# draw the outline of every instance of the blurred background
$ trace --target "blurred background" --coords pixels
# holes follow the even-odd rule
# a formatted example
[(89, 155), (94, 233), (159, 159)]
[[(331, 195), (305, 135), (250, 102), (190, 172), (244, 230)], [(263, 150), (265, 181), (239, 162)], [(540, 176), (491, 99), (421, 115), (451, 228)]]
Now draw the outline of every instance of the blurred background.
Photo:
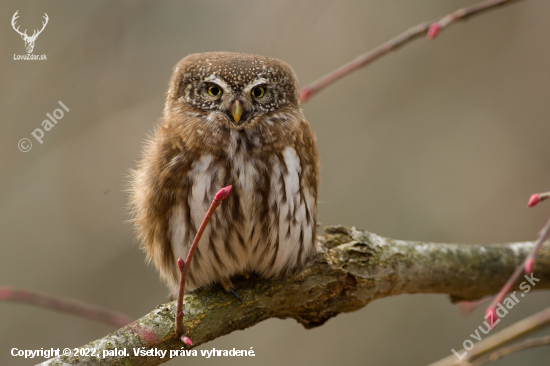
[[(303, 86), (418, 23), (437, 18), (477, 1), (461, 0), (389, 1), (385, 0), (225, 1), (105, 1), (83, 2), (51, 0), (47, 2), (4, 0), (0, 6), (0, 256), (0, 284), (33, 289), (88, 302), (121, 311), (137, 319), (167, 300), (167, 290), (152, 267), (146, 265), (127, 220), (127, 174), (140, 157), (143, 141), (161, 115), (169, 77), (175, 64), (187, 54), (208, 51), (235, 51), (277, 57), (291, 64)], [(550, 2), (530, 0), (501, 8), (445, 29), (435, 41), (420, 39), (326, 88), (304, 105), (305, 113), (317, 136), (322, 164), (319, 216), (322, 226), (340, 224), (365, 229), (391, 238), (437, 242), (490, 243), (533, 240), (550, 213), (548, 204), (526, 209), (530, 194), (550, 189), (550, 21)], [(317, 329), (306, 330), (293, 320), (272, 319), (203, 345), (199, 349), (254, 349), (256, 358), (193, 358), (193, 365), (335, 365), (426, 365), (452, 353), (483, 321), (483, 307), (465, 318), (445, 295), (404, 295), (375, 301), (358, 312), (340, 315)], [(11, 357), (11, 348), (28, 349), (78, 347), (115, 330), (111, 326), (69, 315), (18, 303), (0, 302), (0, 365), (31, 365), (45, 360)], [(26, 55), (23, 40), (11, 27), (11, 18), (18, 9), (20, 30), (39, 28), (45, 11), (50, 22), (37, 39), (33, 54), (47, 54), (47, 61), (15, 61), (12, 55)], [(548, 291), (531, 293), (500, 323), (505, 326), (545, 307), (550, 299)], [(548, 365), (550, 347), (520, 353), (499, 361), (498, 365)], [(70, 109), (39, 144), (30, 134), (58, 107), (59, 100)], [(19, 139), (30, 138), (33, 148), (25, 153), (18, 149)], [(169, 365), (184, 365), (189, 359), (170, 360)]]

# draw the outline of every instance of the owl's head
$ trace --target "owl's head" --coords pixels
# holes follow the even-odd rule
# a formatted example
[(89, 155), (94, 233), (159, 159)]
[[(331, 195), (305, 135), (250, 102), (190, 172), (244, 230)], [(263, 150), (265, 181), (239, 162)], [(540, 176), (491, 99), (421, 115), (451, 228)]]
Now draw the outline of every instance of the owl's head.
[(220, 123), (230, 128), (242, 129), (258, 124), (263, 117), (282, 112), (300, 110), (297, 84), (295, 75), (289, 65), (277, 59), (261, 56), (227, 52), (210, 52), (190, 55), (181, 60), (176, 66), (170, 82), (167, 98), (165, 113), (172, 113), (176, 111), (192, 113), (196, 116), (205, 118), (211, 123)]

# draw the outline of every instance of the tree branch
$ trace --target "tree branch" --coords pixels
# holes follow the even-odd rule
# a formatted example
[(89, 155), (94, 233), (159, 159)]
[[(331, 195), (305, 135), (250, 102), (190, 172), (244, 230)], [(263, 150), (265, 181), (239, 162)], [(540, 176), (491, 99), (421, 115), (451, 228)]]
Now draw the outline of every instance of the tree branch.
[[(329, 227), (326, 235), (319, 236), (321, 252), (302, 272), (285, 280), (260, 281), (253, 290), (250, 282), (240, 282), (239, 292), (243, 300), (242, 304), (220, 289), (204, 290), (185, 296), (184, 311), (186, 315), (185, 324), (194, 343), (194, 347), (236, 330), (244, 329), (269, 318), (293, 318), (308, 328), (319, 326), (339, 313), (356, 311), (376, 299), (404, 293), (443, 293), (451, 295), (451, 301), (473, 300), (497, 292), (517, 266), (534, 247), (532, 242), (491, 245), (470, 245), (411, 242), (386, 238), (364, 231), (339, 227)], [(133, 365), (157, 365), (170, 360), (168, 355), (163, 358), (152, 356), (134, 356), (134, 349), (181, 350), (185, 345), (174, 336), (175, 303), (171, 302), (163, 305), (131, 324), (103, 338), (82, 347), (93, 348), (102, 356), (104, 350), (126, 349), (126, 356), (112, 356), (105, 359), (94, 357), (58, 357), (46, 361), (41, 365), (58, 365), (80, 363), (91, 365), (122, 365), (129, 362)], [(538, 256), (535, 271), (540, 281), (535, 289), (550, 289), (550, 249), (544, 245)]]
[(470, 7), (459, 9), (449, 14), (437, 21), (428, 21), (413, 27), (384, 43), (366, 53), (343, 65), (312, 83), (302, 88), (300, 95), (300, 99), (302, 103), (307, 101), (314, 94), (341, 78), (352, 72), (364, 67), (384, 55), (406, 44), (419, 37), (426, 35), (431, 39), (435, 38), (441, 30), (452, 24), (458, 20), (464, 20), (488, 10), (494, 9), (499, 6), (515, 2), (520, 0), (489, 0)]
[(544, 337), (533, 339), (528, 339), (522, 342), (508, 346), (509, 347), (504, 347), (485, 357), (481, 358), (475, 362), (470, 364), (473, 366), (480, 366), (486, 363), (491, 362), (496, 362), (499, 358), (510, 355), (516, 352), (522, 351), (527, 349), (541, 346), (550, 345), (550, 336), (544, 336)]

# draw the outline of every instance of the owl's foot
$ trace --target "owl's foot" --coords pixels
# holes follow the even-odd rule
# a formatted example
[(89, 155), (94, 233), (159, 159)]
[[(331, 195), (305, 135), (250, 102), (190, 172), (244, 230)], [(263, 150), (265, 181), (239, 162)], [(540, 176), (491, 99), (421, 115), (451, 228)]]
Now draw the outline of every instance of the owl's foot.
[(232, 284), (231, 280), (227, 279), (225, 279), (221, 281), (221, 283), (225, 291), (232, 294), (238, 301), (242, 303), (242, 301), (241, 299), (234, 289), (234, 285)]

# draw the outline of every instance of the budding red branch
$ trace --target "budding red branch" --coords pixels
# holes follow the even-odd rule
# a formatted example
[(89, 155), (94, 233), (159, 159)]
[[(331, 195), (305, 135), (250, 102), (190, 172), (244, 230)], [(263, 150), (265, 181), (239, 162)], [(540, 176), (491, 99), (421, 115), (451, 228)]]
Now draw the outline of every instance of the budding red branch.
[(532, 207), (536, 205), (546, 199), (550, 197), (550, 191), (548, 192), (540, 193), (536, 193), (531, 196), (528, 202), (528, 207)]
[[(538, 234), (537, 240), (533, 249), (525, 259), (522, 265), (518, 266), (512, 275), (501, 289), (487, 309), (485, 315), (491, 317), (490, 321), (492, 326), (494, 321), (498, 319), (495, 311), (496, 307), (505, 297), (507, 293), (511, 291), (513, 287), (524, 271), (527, 274), (532, 274), (534, 269), (535, 259), (542, 245), (550, 235), (550, 218)], [(528, 203), (528, 207), (532, 207), (550, 196), (550, 190), (549, 192), (533, 194), (530, 198)]]
[(302, 88), (300, 95), (300, 101), (303, 103), (309, 100), (311, 96), (315, 94), (329, 85), (352, 72), (357, 70), (369, 64), (384, 55), (424, 35), (429, 39), (434, 39), (443, 29), (448, 27), (453, 24), (458, 20), (464, 20), (488, 10), (494, 9), (500, 6), (516, 2), (520, 0), (488, 0), (481, 3), (468, 7), (457, 10), (443, 17), (436, 22), (431, 21), (422, 23), (411, 28), (368, 52), (341, 66), (312, 83)]
[(223, 188), (217, 192), (214, 199), (215, 201), (220, 202), (224, 200), (224, 199), (228, 197), (231, 191), (232, 187), (231, 185), (228, 186)]
[(438, 23), (434, 23), (430, 25), (430, 26), (427, 33), (427, 38), (430, 39), (434, 39), (439, 33), (441, 28), (439, 24)]
[(185, 291), (185, 285), (190, 265), (199, 242), (206, 227), (215, 210), (225, 198), (226, 199), (229, 195), (233, 186), (229, 185), (219, 190), (215, 196), (209, 208), (193, 241), (187, 257), (185, 261), (180, 257), (177, 261), (177, 264), (180, 271), (180, 281), (176, 307), (176, 313), (175, 330), (176, 336), (182, 340), (185, 344), (189, 346), (193, 344), (191, 339), (185, 335), (187, 331), (183, 323), (183, 319), (184, 315), (183, 310), (183, 298)]

